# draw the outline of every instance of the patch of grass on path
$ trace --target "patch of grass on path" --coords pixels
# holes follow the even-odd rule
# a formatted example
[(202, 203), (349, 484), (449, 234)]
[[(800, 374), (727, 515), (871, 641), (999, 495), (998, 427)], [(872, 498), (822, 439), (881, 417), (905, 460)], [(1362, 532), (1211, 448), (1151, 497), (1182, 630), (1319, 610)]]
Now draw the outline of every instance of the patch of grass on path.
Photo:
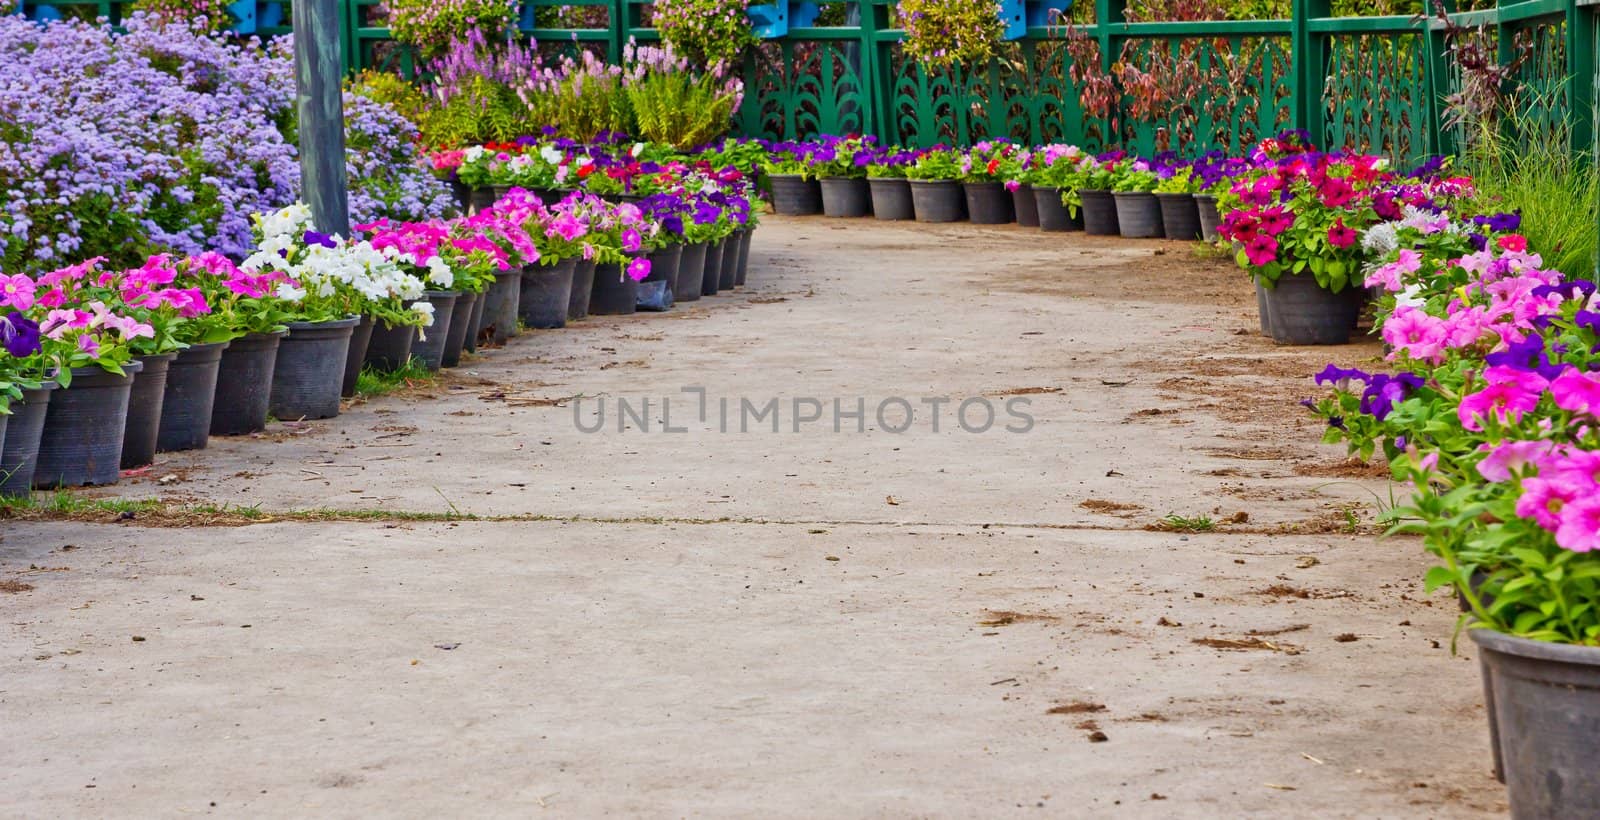
[(406, 390), (437, 385), (441, 378), (440, 373), (427, 370), (418, 357), (412, 357), (405, 366), (397, 370), (385, 372), (376, 370), (369, 366), (363, 366), (357, 380), (356, 391), (358, 397), (369, 398), (391, 394)]

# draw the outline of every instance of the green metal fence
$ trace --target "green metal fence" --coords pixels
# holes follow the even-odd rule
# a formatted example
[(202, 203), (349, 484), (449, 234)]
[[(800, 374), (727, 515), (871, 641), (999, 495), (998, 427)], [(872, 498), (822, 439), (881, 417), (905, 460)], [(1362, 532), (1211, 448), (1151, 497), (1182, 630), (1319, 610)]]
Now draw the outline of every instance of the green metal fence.
[[(1319, 145), (1380, 153), (1404, 165), (1454, 149), (1456, 137), (1444, 127), (1444, 99), (1460, 86), (1445, 56), (1441, 22), (1431, 17), (1332, 17), (1329, 0), (1293, 0), (1291, 19), (1239, 21), (1126, 23), (1124, 0), (1094, 0), (1094, 22), (1072, 29), (1032, 27), (987, 65), (932, 70), (904, 56), (893, 20), (894, 0), (859, 0), (856, 25), (793, 27), (784, 37), (762, 41), (745, 62), (746, 100), (736, 125), (745, 135), (798, 140), (823, 133), (871, 133), (886, 141), (910, 145), (963, 144), (1000, 136), (1028, 142), (1066, 141), (1092, 148), (1118, 146), (1142, 153), (1171, 150), (1190, 156), (1216, 149), (1236, 152), (1265, 136), (1287, 128), (1304, 128)], [(1576, 150), (1594, 148), (1596, 42), (1600, 0), (1523, 0), (1484, 10), (1451, 13), (1452, 21), (1482, 27), (1507, 59), (1521, 37), (1532, 43), (1533, 54), (1518, 78), (1539, 102), (1530, 115), (1548, 124), (1566, 123)], [(655, 40), (643, 0), (525, 0), (524, 33), (555, 49), (590, 48), (615, 61), (628, 39)], [(377, 10), (379, 0), (344, 0), (346, 60), (351, 70), (372, 67), (415, 73), (414, 55), (391, 40)], [(1084, 105), (1082, 84), (1072, 80), (1074, 51), (1106, 74), (1121, 66), (1147, 71), (1182, 65), (1181, 93), (1145, 94), (1118, 80), (1097, 105)], [(589, 6), (605, 24), (582, 28), (539, 28), (539, 8)], [(104, 0), (61, 0), (53, 5), (90, 7), (115, 20), (121, 4)], [(287, 31), (286, 15), (263, 34)]]

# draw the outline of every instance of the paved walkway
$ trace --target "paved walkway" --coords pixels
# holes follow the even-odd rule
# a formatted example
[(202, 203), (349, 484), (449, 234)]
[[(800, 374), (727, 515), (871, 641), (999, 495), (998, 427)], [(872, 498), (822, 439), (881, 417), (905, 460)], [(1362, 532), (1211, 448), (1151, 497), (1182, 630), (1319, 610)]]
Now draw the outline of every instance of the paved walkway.
[[(429, 387), (360, 404), (335, 421), (291, 424), (163, 461), (146, 477), (91, 496), (164, 499), (166, 507), (111, 524), (61, 520), (0, 523), (0, 815), (393, 815), (838, 817), (1157, 816), (1490, 816), (1504, 805), (1491, 774), (1475, 658), (1450, 656), (1453, 603), (1419, 590), (1426, 561), (1415, 542), (1375, 540), (1372, 510), (1393, 500), (1381, 470), (1345, 464), (1296, 405), (1329, 355), (1348, 365), (1376, 355), (1376, 348), (1279, 349), (1254, 334), (1250, 289), (1234, 269), (1187, 246), (1001, 229), (773, 219), (757, 237), (749, 292), (704, 300), (669, 314), (607, 319), (522, 337)], [(1215, 532), (1158, 532), (1168, 515)]]

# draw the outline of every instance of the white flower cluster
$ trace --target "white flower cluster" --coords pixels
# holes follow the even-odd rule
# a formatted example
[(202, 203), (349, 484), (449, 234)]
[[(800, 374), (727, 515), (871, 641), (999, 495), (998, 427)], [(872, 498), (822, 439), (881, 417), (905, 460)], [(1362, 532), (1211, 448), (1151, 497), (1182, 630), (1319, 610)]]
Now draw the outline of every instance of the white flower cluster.
[[(243, 267), (256, 270), (274, 270), (286, 273), (301, 284), (296, 302), (309, 290), (324, 298), (334, 296), (342, 284), (372, 302), (397, 297), (404, 300), (421, 300), (426, 289), (423, 282), (405, 273), (395, 261), (398, 254), (379, 251), (365, 240), (352, 242), (341, 236), (329, 236), (323, 241), (307, 242), (307, 232), (313, 230), (310, 208), (300, 203), (269, 214), (257, 216), (257, 226), (261, 237), (255, 252), (244, 261)], [(453, 278), (449, 267), (436, 257), (429, 262), (430, 278), (447, 286)], [(424, 302), (411, 308), (431, 320), (432, 306)]]

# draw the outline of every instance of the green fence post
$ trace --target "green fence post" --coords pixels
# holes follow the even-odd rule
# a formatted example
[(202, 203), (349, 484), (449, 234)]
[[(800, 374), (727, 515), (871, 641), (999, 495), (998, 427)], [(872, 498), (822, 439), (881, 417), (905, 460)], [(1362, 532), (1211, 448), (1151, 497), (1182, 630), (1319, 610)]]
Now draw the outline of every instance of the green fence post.
[[(1423, 21), (1422, 42), (1427, 51), (1426, 57), (1427, 86), (1429, 95), (1427, 110), (1428, 123), (1427, 130), (1430, 139), (1429, 152), (1439, 156), (1453, 154), (1457, 148), (1454, 136), (1445, 132), (1444, 100), (1449, 93), (1449, 69), (1446, 54), (1447, 46), (1440, 21), (1430, 17)], [(1455, 0), (1438, 0), (1447, 14), (1455, 12)]]
[(1328, 61), (1327, 48), (1327, 36), (1310, 31), (1310, 20), (1331, 16), (1331, 0), (1291, 0), (1291, 109), (1293, 126), (1310, 134), (1312, 144), (1325, 148), (1326, 136), (1325, 119), (1322, 108), (1322, 92), (1325, 84)]
[(623, 48), (628, 38), (627, 28), (629, 23), (626, 18), (627, 12), (628, 0), (610, 0), (608, 7), (608, 41), (607, 46), (608, 62), (615, 64), (620, 62)]
[(889, 140), (883, 132), (883, 123), (879, 106), (884, 90), (880, 87), (878, 65), (879, 55), (876, 46), (876, 34), (879, 29), (878, 19), (879, 7), (870, 0), (856, 0), (858, 36), (857, 57), (859, 61), (858, 76), (866, 98), (862, 107), (862, 124), (860, 130), (863, 135), (875, 135), (881, 143)]
[(1566, 62), (1568, 90), (1568, 114), (1571, 124), (1571, 148), (1575, 153), (1586, 154), (1593, 158), (1595, 146), (1595, 94), (1596, 90), (1595, 63), (1596, 37), (1593, 6), (1579, 6), (1575, 0), (1567, 0), (1565, 9), (1566, 31)]

